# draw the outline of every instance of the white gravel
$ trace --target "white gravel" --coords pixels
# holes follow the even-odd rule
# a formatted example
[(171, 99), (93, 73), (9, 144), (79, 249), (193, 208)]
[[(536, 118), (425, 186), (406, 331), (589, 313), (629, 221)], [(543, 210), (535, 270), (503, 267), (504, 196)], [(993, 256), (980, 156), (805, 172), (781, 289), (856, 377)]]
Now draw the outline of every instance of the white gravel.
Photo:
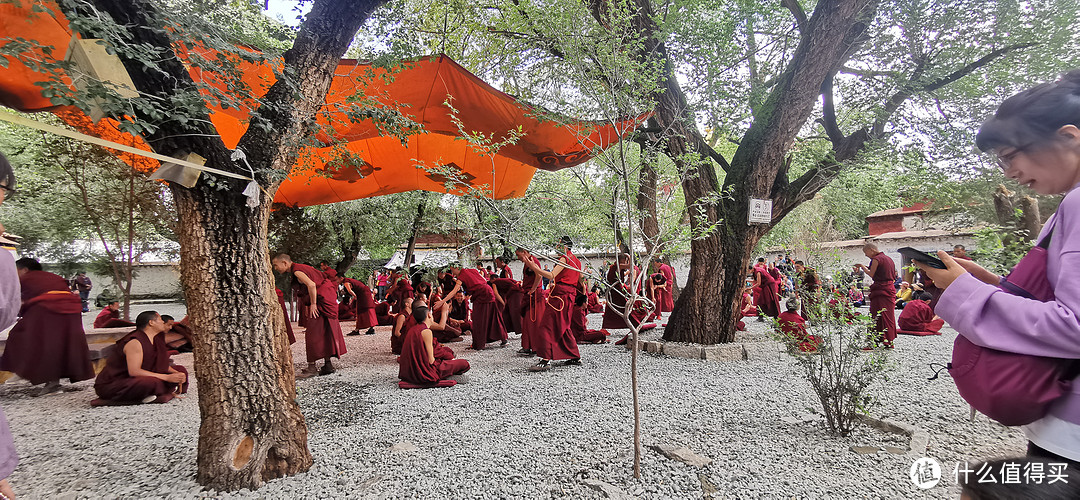
[[(846, 439), (825, 434), (823, 419), (791, 425), (780, 420), (818, 411), (816, 399), (790, 359), (723, 363), (642, 355), (639, 363), (644, 445), (641, 480), (632, 478), (632, 422), (628, 350), (610, 344), (581, 346), (584, 365), (535, 374), (525, 371), (531, 360), (514, 356), (516, 343), (479, 352), (464, 350), (465, 342), (449, 345), (472, 364), (467, 383), (452, 388), (403, 391), (397, 388), (397, 367), (388, 347), (388, 327), (379, 327), (375, 336), (346, 337), (349, 349), (336, 374), (299, 381), (299, 399), (309, 424), (309, 445), (316, 461), (310, 472), (269, 482), (257, 491), (221, 492), (204, 490), (194, 482), (198, 413), (196, 394), (165, 405), (91, 408), (92, 380), (75, 385), (79, 390), (35, 399), (24, 381), (0, 385), (0, 404), (7, 413), (22, 461), (10, 479), (20, 498), (511, 498), (601, 497), (581, 479), (601, 480), (643, 498), (703, 498), (702, 479), (716, 486), (715, 498), (957, 498), (959, 490), (951, 474), (957, 462), (1022, 455), (1026, 442), (1020, 432), (978, 417), (973, 424), (948, 375), (927, 382), (929, 362), (948, 362), (954, 331), (938, 337), (901, 337), (891, 354), (897, 366), (879, 392), (881, 403), (872, 414), (925, 428), (932, 436), (927, 454), (942, 463), (942, 483), (923, 493), (907, 479), (914, 455), (859, 455), (849, 450), (852, 445), (906, 446), (906, 439), (863, 427)], [(665, 443), (684, 445), (714, 462), (700, 469), (667, 459), (646, 446)], [(394, 443), (413, 443), (419, 451), (390, 452)], [(292, 349), (298, 369), (304, 361), (302, 340)], [(176, 362), (192, 367), (191, 354), (176, 356)], [(750, 322), (750, 331), (762, 331), (763, 323)], [(589, 315), (594, 328), (601, 315)]]

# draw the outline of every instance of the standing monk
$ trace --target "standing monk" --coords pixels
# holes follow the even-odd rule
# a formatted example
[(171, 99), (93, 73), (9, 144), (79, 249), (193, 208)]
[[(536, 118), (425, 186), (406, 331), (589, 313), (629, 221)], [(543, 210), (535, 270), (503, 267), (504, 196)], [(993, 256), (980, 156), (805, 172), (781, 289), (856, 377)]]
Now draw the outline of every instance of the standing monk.
[[(347, 351), (337, 317), (338, 309), (336, 293), (336, 284), (321, 272), (308, 265), (293, 262), (288, 254), (279, 254), (272, 259), (273, 269), (279, 273), (291, 273), (293, 278), (292, 286), (294, 295), (302, 307), (302, 314), (306, 319), (305, 341), (308, 365), (301, 373), (301, 378), (309, 377), (316, 374), (325, 375), (334, 373), (331, 357), (339, 357)], [(321, 358), (325, 360), (321, 370), (316, 371), (316, 361)]]
[(501, 256), (494, 259), (496, 265), (497, 277), (502, 278), (510, 279), (514, 279), (513, 273), (511, 269), (505, 260)]
[(501, 299), (496, 288), (488, 283), (476, 269), (465, 269), (455, 264), (450, 267), (452, 275), (456, 278), (455, 287), (446, 295), (452, 297), (463, 288), (467, 291), (471, 299), (472, 307), (472, 349), (483, 350), (489, 342), (501, 341), (501, 345), (506, 345), (508, 341), (507, 333), (504, 325), (501, 311), (498, 303)]
[(859, 264), (854, 266), (872, 278), (869, 300), (871, 317), (876, 319), (876, 331), (883, 335), (882, 340), (885, 348), (892, 348), (896, 333), (895, 308), (895, 281), (897, 277), (893, 260), (883, 252), (882, 253), (874, 243), (866, 243), (863, 247), (864, 255), (871, 259), (869, 267)]
[(757, 263), (752, 269), (754, 276), (753, 288), (760, 293), (760, 300), (756, 302), (760, 308), (764, 316), (775, 317), (779, 315), (780, 302), (777, 290), (777, 283), (766, 266), (764, 258), (758, 258)]
[(532, 262), (538, 269), (540, 261), (525, 248), (519, 247), (515, 251), (516, 257), (525, 264), (523, 268), (523, 277), (521, 285), (524, 294), (521, 301), (521, 348), (517, 353), (523, 356), (531, 356), (535, 354), (534, 347), (535, 343), (536, 329), (543, 312), (544, 293), (541, 287), (542, 281), (526, 262)]
[(796, 289), (796, 293), (802, 304), (801, 316), (806, 320), (811, 320), (810, 314), (819, 314), (820, 310), (818, 306), (820, 297), (821, 281), (816, 272), (816, 270), (810, 267), (806, 267), (803, 261), (799, 260), (794, 262)]
[(503, 299), (502, 312), (505, 329), (509, 332), (522, 333), (523, 329), (521, 321), (524, 295), (524, 291), (519, 283), (511, 278), (492, 278), (492, 284), (497, 290), (499, 294)]
[(100, 399), (91, 402), (91, 406), (140, 403), (166, 403), (176, 395), (185, 393), (188, 385), (187, 370), (182, 366), (172, 365), (163, 333), (166, 324), (156, 311), (144, 311), (136, 317), (136, 330), (117, 341), (113, 350), (106, 361), (106, 365), (95, 381), (95, 390)]
[(60, 390), (60, 379), (68, 378), (72, 383), (93, 378), (94, 374), (81, 318), (82, 304), (79, 296), (71, 292), (67, 280), (58, 275), (43, 271), (36, 259), (22, 258), (15, 262), (21, 288), (22, 303), (19, 313), (21, 317), (9, 333), (4, 352), (0, 360), (0, 370), (13, 372), (29, 381), (32, 385), (45, 384), (40, 394), (46, 394)]
[(563, 236), (556, 250), (563, 252), (556, 266), (550, 272), (539, 268), (535, 262), (529, 261), (524, 262), (534, 273), (551, 280), (554, 284), (545, 303), (545, 310), (536, 331), (535, 350), (540, 359), (537, 364), (529, 368), (530, 371), (544, 371), (550, 369), (550, 360), (566, 360), (565, 365), (581, 365), (576, 339), (571, 327), (571, 322), (578, 290), (581, 264), (577, 257), (571, 253), (572, 242), (568, 236)]
[(353, 297), (353, 303), (355, 307), (355, 312), (356, 322), (355, 329), (348, 335), (359, 335), (361, 329), (366, 328), (365, 335), (373, 335), (375, 332), (373, 327), (378, 325), (378, 321), (375, 309), (375, 304), (371, 289), (364, 283), (358, 280), (346, 277), (339, 278), (344, 286), (347, 293)]
[[(608, 294), (602, 324), (602, 329), (625, 329), (629, 327), (623, 317), (630, 294), (631, 286), (638, 280), (639, 274), (636, 268), (631, 274), (630, 267), (630, 255), (624, 253), (619, 255), (616, 263), (611, 265), (607, 271), (606, 280), (608, 287)], [(647, 311), (640, 307), (641, 301), (635, 301), (629, 316), (631, 324), (638, 327), (645, 319)], [(637, 287), (639, 298), (641, 294), (642, 283), (638, 282)]]
[(673, 301), (673, 290), (675, 282), (675, 276), (674, 269), (669, 265), (663, 262), (658, 256), (655, 260), (657, 267), (657, 271), (666, 279), (666, 283), (663, 287), (659, 289), (658, 299), (660, 312), (669, 312), (673, 311), (674, 302)]

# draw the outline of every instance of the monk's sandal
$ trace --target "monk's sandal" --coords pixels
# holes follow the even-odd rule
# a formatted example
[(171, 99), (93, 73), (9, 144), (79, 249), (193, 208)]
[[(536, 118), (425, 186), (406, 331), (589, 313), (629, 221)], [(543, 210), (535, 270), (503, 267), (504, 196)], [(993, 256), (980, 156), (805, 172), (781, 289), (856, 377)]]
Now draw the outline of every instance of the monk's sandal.
[(527, 369), (531, 372), (539, 372), (546, 371), (550, 369), (549, 360), (542, 359), (534, 365)]

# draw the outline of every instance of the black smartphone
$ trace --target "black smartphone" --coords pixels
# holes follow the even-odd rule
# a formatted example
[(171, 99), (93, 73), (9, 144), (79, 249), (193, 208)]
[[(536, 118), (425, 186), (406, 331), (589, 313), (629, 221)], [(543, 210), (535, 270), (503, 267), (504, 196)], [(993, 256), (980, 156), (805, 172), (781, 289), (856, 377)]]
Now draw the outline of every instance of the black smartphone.
[(920, 262), (937, 269), (946, 269), (945, 263), (935, 256), (931, 255), (919, 250), (909, 247), (904, 247), (897, 250), (903, 258), (904, 264), (912, 260)]

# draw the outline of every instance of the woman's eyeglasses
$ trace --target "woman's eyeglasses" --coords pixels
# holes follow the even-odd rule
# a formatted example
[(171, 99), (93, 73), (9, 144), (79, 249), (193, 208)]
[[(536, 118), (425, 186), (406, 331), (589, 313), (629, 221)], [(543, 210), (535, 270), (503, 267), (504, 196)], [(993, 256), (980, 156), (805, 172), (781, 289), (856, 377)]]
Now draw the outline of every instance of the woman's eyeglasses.
[(5, 196), (6, 197), (10, 197), (15, 194), (16, 190), (12, 187), (2, 184), (0, 184), (0, 189), (4, 190)]

